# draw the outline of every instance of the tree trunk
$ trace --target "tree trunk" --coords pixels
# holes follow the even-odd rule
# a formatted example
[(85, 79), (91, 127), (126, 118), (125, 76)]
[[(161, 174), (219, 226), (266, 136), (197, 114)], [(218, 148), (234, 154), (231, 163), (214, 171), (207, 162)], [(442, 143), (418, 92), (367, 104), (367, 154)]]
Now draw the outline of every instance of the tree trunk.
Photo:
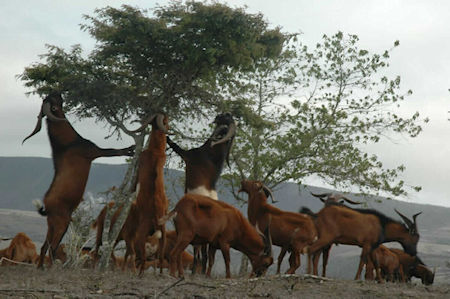
[[(100, 258), (97, 267), (98, 270), (103, 271), (107, 269), (110, 261), (111, 254), (113, 251), (113, 246), (127, 217), (132, 202), (136, 199), (137, 195), (134, 189), (136, 184), (138, 167), (139, 156), (143, 148), (144, 138), (145, 134), (141, 134), (134, 137), (136, 146), (134, 155), (130, 163), (123, 181), (120, 187), (115, 190), (112, 200), (115, 202), (114, 208), (108, 210), (105, 219), (104, 230), (102, 236), (102, 245), (99, 250)], [(111, 229), (110, 228), (110, 224), (113, 213), (123, 204), (122, 211)]]

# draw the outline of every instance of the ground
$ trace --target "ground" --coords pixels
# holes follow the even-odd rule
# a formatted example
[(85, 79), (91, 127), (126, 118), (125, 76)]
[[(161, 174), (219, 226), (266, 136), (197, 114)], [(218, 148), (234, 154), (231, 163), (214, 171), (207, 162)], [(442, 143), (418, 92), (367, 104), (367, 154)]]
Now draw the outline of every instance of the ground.
[(258, 279), (238, 278), (231, 279), (217, 278), (207, 279), (201, 276), (193, 277), (187, 274), (184, 280), (175, 279), (165, 274), (159, 275), (150, 270), (140, 277), (134, 274), (117, 271), (98, 272), (90, 269), (63, 269), (59, 264), (48, 270), (38, 270), (33, 266), (19, 266), (0, 267), (0, 298), (169, 298), (314, 298), (430, 298), (450, 298), (450, 284), (442, 284), (430, 286), (424, 286), (419, 283), (407, 284), (397, 284), (389, 283), (379, 284), (372, 282), (326, 279), (327, 280), (301, 275), (271, 275)]

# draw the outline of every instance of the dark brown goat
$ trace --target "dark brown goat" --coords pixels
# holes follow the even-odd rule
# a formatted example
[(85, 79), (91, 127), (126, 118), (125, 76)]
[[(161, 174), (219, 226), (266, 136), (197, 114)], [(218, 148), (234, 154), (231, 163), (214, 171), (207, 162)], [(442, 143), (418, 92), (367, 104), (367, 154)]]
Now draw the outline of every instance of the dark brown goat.
[(210, 138), (200, 147), (187, 150), (181, 148), (169, 138), (167, 138), (167, 143), (183, 160), (186, 164), (185, 179), (185, 193), (198, 194), (210, 197), (217, 200), (216, 184), (222, 171), (224, 161), (228, 161), (229, 154), (236, 130), (234, 121), (230, 113), (218, 114), (214, 121), (216, 127)]
[[(280, 266), (286, 251), (291, 251), (290, 267), (286, 273), (293, 275), (300, 265), (300, 254), (317, 239), (317, 232), (312, 219), (307, 215), (298, 213), (283, 211), (267, 203), (267, 198), (269, 195), (273, 198), (272, 191), (259, 181), (254, 181), (242, 180), (240, 192), (244, 192), (248, 193), (248, 218), (251, 224), (259, 227), (263, 230), (266, 229), (270, 218), (270, 231), (273, 244), (282, 248), (278, 261), (277, 268), (277, 275), (280, 271)], [(308, 254), (308, 272), (311, 273), (311, 260)]]
[[(177, 268), (179, 277), (184, 277), (181, 254), (189, 244), (198, 245), (205, 244), (209, 244), (209, 256), (212, 257), (216, 249), (221, 249), (225, 262), (227, 279), (231, 277), (230, 268), (230, 247), (240, 251), (247, 255), (251, 262), (253, 269), (252, 273), (258, 276), (263, 275), (269, 266), (273, 263), (273, 259), (271, 255), (271, 245), (269, 228), (265, 231), (264, 236), (261, 236), (242, 214), (238, 209), (226, 203), (214, 200), (206, 196), (191, 194), (186, 194), (179, 201), (173, 210), (165, 217), (160, 222), (164, 222), (171, 217), (175, 216), (174, 221), (177, 233), (177, 240), (173, 249), (170, 254), (170, 275), (176, 276)], [(214, 259), (210, 259), (210, 268)]]
[(82, 199), (89, 173), (91, 162), (95, 159), (101, 157), (124, 156), (132, 156), (134, 152), (134, 146), (122, 149), (104, 149), (100, 148), (90, 141), (83, 138), (75, 131), (65, 117), (62, 107), (63, 101), (61, 95), (56, 93), (52, 93), (44, 99), (35, 129), (23, 142), (40, 131), (43, 117), (47, 117), (47, 122), (48, 134), (50, 141), (55, 172), (53, 180), (49, 189), (44, 196), (44, 203), (45, 209), (42, 205), (37, 206), (40, 214), (47, 217), (48, 230), (47, 235), (41, 250), (38, 265), (39, 269), (43, 266), (45, 255), (50, 245), (50, 256), (54, 256), (59, 244), (65, 233), (70, 222), (72, 213), (77, 207)]
[[(229, 165), (229, 154), (236, 131), (236, 126), (233, 118), (230, 113), (224, 113), (216, 116), (214, 123), (216, 126), (212, 134), (202, 146), (188, 150), (182, 149), (168, 137), (167, 143), (183, 160), (186, 164), (185, 179), (185, 193), (198, 194), (211, 197), (216, 200), (218, 199), (216, 188), (216, 184), (220, 176), (225, 160)], [(202, 251), (203, 255), (202, 264), (202, 271), (205, 272), (206, 268), (206, 247), (203, 246)], [(194, 267), (196, 267), (199, 256), (199, 252), (198, 247), (194, 247)]]
[[(370, 257), (370, 252), (384, 242), (396, 241), (400, 243), (406, 251), (412, 255), (416, 255), (417, 251), (417, 244), (419, 237), (415, 220), (418, 214), (413, 216), (414, 223), (396, 210), (396, 212), (405, 220), (406, 225), (401, 223), (386, 216), (375, 210), (353, 209), (340, 204), (328, 204), (322, 210), (318, 212), (315, 222), (319, 235), (319, 239), (309, 247), (309, 252), (313, 254), (334, 243), (361, 246), (362, 250), (359, 266), (356, 274), (355, 279), (359, 279), (363, 267), (367, 262)], [(314, 261), (314, 274), (317, 274), (317, 260)], [(380, 280), (382, 278), (376, 277)], [(379, 266), (375, 264), (375, 267)]]
[[(326, 205), (332, 203), (339, 203), (344, 204), (345, 202), (356, 205), (362, 203), (360, 202), (354, 201), (348, 198), (341, 194), (337, 193), (329, 193), (315, 194), (311, 192), (311, 195), (318, 198)], [(320, 258), (320, 254), (322, 254), (322, 276), (325, 277), (326, 275), (326, 269), (329, 257), (330, 252), (332, 245), (323, 248), (322, 252), (317, 252), (312, 259), (317, 260)], [(298, 212), (305, 213), (309, 215), (314, 218), (317, 216), (312, 211), (307, 208), (303, 208)], [(317, 263), (319, 261), (314, 261)]]
[(420, 278), (423, 284), (427, 285), (431, 285), (434, 281), (435, 271), (431, 271), (422, 261), (419, 257), (411, 255), (407, 253), (400, 249), (394, 248), (389, 248), (390, 251), (397, 255), (402, 266), (405, 275), (405, 279), (408, 281), (413, 277)]

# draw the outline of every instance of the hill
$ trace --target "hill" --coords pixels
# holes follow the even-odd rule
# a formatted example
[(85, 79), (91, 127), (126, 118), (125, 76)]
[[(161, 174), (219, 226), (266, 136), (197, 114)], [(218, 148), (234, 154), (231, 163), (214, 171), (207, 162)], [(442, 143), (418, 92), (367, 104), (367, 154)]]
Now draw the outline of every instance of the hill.
[[(15, 157), (0, 157), (0, 237), (12, 236), (20, 231), (24, 231), (39, 245), (45, 237), (46, 227), (46, 220), (35, 212), (30, 200), (37, 198), (42, 198), (51, 182), (53, 175), (53, 168), (51, 160), (47, 158)], [(450, 209), (443, 207), (417, 204), (394, 200), (380, 200), (376, 197), (362, 198), (351, 196), (355, 200), (366, 201), (368, 207), (376, 209), (395, 219), (400, 219), (394, 212), (394, 208), (409, 216), (420, 211), (424, 212), (417, 219), (421, 239), (418, 247), (419, 255), (429, 265), (438, 267), (437, 281), (446, 279), (450, 269), (446, 266), (450, 259)], [(284, 210), (297, 211), (302, 206), (308, 207), (314, 211), (319, 211), (323, 205), (319, 200), (311, 196), (310, 192), (320, 193), (331, 191), (326, 189), (312, 186), (301, 186), (291, 183), (285, 183), (273, 193), (279, 202), (275, 205)], [(126, 165), (114, 165), (93, 163), (86, 190), (86, 197), (99, 197), (99, 193), (121, 183), (123, 177), (126, 170)], [(360, 251), (359, 247), (339, 245), (332, 248), (328, 272), (331, 277), (352, 278), (355, 273)], [(173, 205), (183, 193), (182, 181), (184, 173), (176, 170), (166, 170), (165, 174), (167, 194)], [(226, 188), (219, 186), (219, 198), (231, 204), (236, 205), (234, 199)], [(234, 252), (232, 258), (234, 271), (237, 272), (239, 265), (239, 253)], [(216, 258), (216, 272), (224, 266), (221, 258)], [(93, 206), (94, 216), (102, 205)], [(239, 208), (246, 214), (246, 205)], [(0, 248), (5, 247), (7, 243), (1, 242)], [(394, 243), (387, 246), (399, 246)]]

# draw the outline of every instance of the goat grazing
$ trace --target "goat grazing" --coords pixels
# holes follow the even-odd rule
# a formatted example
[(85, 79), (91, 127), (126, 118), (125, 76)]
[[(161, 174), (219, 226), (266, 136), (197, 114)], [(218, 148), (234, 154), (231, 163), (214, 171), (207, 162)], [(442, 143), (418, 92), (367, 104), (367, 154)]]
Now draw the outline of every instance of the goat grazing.
[(163, 223), (173, 216), (177, 234), (176, 244), (170, 254), (170, 275), (176, 276), (176, 269), (178, 268), (179, 277), (184, 277), (181, 257), (182, 253), (189, 244), (196, 245), (209, 244), (209, 258), (208, 273), (210, 273), (213, 261), (213, 257), (216, 249), (220, 248), (224, 257), (226, 269), (226, 277), (231, 278), (230, 267), (230, 247), (240, 251), (247, 255), (251, 262), (253, 269), (252, 274), (259, 276), (263, 275), (272, 263), (270, 234), (268, 225), (263, 237), (259, 234), (256, 228), (252, 226), (239, 210), (228, 204), (220, 201), (217, 201), (205, 196), (192, 194), (186, 194), (179, 201), (173, 210), (166, 216), (159, 220)]
[(67, 120), (64, 114), (62, 106), (63, 102), (61, 95), (56, 93), (51, 93), (44, 100), (39, 113), (37, 123), (32, 133), (22, 141), (24, 142), (41, 130), (42, 118), (46, 115), (47, 121), (48, 134), (52, 150), (52, 154), (55, 171), (54, 177), (49, 189), (44, 196), (44, 206), (36, 201), (35, 203), (40, 214), (47, 217), (47, 222), (48, 228), (47, 235), (41, 250), (38, 264), (38, 268), (42, 268), (46, 252), (50, 246), (51, 253), (50, 256), (54, 256), (59, 245), (67, 229), (70, 222), (72, 213), (81, 201), (87, 181), (92, 160), (101, 157), (124, 156), (132, 156), (134, 152), (134, 146), (122, 149), (104, 149), (100, 148), (90, 141), (83, 138), (76, 132)]
[[(402, 218), (406, 224), (401, 223), (386, 216), (378, 211), (362, 209), (353, 209), (340, 204), (334, 204), (330, 203), (317, 213), (317, 217), (315, 220), (316, 227), (318, 231), (319, 239), (309, 247), (309, 252), (314, 254), (320, 250), (335, 243), (360, 246), (362, 249), (358, 270), (354, 279), (359, 279), (363, 267), (367, 262), (370, 257), (370, 252), (384, 242), (396, 241), (400, 243), (406, 251), (412, 255), (416, 255), (417, 251), (417, 243), (419, 239), (419, 235), (417, 231), (416, 218), (420, 213), (413, 216), (414, 222), (408, 219), (407, 217), (396, 211)], [(317, 265), (318, 259), (314, 259), (314, 274), (317, 275)], [(373, 261), (376, 269), (376, 261)]]
[(427, 285), (431, 285), (434, 281), (435, 271), (431, 271), (422, 261), (419, 257), (411, 255), (407, 253), (400, 249), (394, 248), (389, 248), (390, 251), (397, 255), (404, 272), (405, 276), (405, 280), (410, 281), (411, 277), (415, 277), (420, 278), (423, 284)]
[[(312, 219), (307, 215), (298, 213), (283, 211), (267, 203), (267, 196), (273, 197), (271, 190), (259, 181), (254, 181), (242, 180), (239, 192), (244, 192), (248, 193), (248, 218), (251, 224), (258, 227), (263, 230), (267, 228), (270, 218), (270, 231), (273, 244), (282, 248), (282, 251), (279, 256), (277, 267), (277, 275), (280, 271), (280, 266), (286, 251), (291, 251), (290, 267), (286, 273), (293, 275), (300, 265), (300, 254), (310, 245), (317, 239), (317, 232)], [(311, 260), (308, 254), (308, 272), (311, 272)]]
[[(207, 196), (213, 199), (218, 200), (216, 185), (222, 171), (224, 162), (229, 165), (229, 155), (236, 131), (236, 126), (233, 118), (230, 113), (224, 113), (216, 116), (214, 123), (216, 126), (212, 134), (202, 146), (188, 150), (182, 149), (167, 136), (167, 143), (183, 160), (186, 164), (185, 179), (185, 193), (196, 194)], [(202, 248), (202, 272), (205, 273), (207, 260), (206, 255), (206, 244)], [(199, 256), (199, 248), (194, 246), (194, 267), (196, 267)], [(195, 272), (193, 267), (193, 273)]]

